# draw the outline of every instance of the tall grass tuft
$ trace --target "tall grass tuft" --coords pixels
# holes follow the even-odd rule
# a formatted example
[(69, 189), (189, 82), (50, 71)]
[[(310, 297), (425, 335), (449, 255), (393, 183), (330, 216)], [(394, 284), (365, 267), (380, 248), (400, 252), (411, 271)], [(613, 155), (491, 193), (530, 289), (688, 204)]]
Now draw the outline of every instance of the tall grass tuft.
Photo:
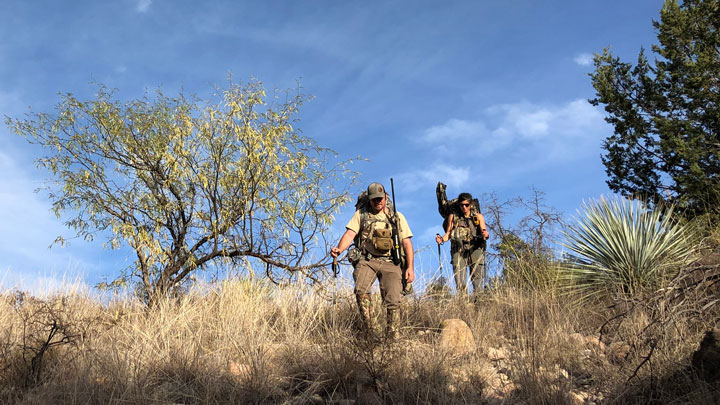
[(603, 198), (584, 203), (581, 215), (576, 225), (570, 225), (566, 234), (567, 241), (564, 246), (572, 252), (564, 267), (566, 274), (585, 296), (619, 293), (624, 295), (637, 296), (653, 292), (660, 288), (688, 262), (693, 253), (694, 232), (692, 226), (677, 221), (672, 207), (650, 209), (645, 202), (618, 197), (609, 199)]
[[(185, 295), (165, 299), (150, 309), (127, 296), (103, 301), (84, 295), (61, 295), (39, 299), (13, 292), (0, 292), (0, 323), (7, 327), (0, 331), (0, 403), (217, 404), (235, 403), (334, 404), (361, 403), (527, 403), (634, 403), (649, 391), (661, 403), (686, 403), (689, 397), (696, 403), (711, 403), (720, 390), (700, 384), (683, 372), (707, 325), (720, 317), (717, 309), (702, 312), (702, 319), (678, 312), (672, 327), (648, 327), (654, 308), (640, 307), (611, 334), (598, 333), (606, 320), (604, 305), (580, 304), (547, 290), (520, 288), (500, 284), (479, 294), (474, 301), (449, 294), (421, 294), (406, 299), (403, 305), (400, 336), (396, 341), (369, 339), (361, 331), (353, 292), (348, 283), (334, 291), (331, 298), (303, 282), (284, 287), (254, 279), (224, 281), (190, 288)], [(457, 351), (443, 344), (441, 325), (446, 318), (466, 321), (475, 342), (469, 351)], [(620, 358), (608, 351), (619, 343), (639, 347), (638, 330), (650, 331), (649, 338), (657, 341), (651, 367), (639, 368), (644, 352)], [(636, 384), (628, 390), (627, 379), (637, 369)], [(372, 303), (380, 313), (380, 294), (375, 294)]]

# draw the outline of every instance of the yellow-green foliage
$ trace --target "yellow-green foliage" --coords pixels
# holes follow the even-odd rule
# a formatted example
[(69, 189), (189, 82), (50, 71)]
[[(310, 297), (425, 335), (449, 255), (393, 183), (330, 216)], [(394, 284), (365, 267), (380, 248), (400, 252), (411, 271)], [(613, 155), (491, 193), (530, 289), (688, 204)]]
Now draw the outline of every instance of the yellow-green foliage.
[[(127, 274), (140, 283), (142, 293), (152, 301), (182, 283), (197, 269), (222, 259), (255, 258), (277, 268), (310, 275), (325, 264), (309, 259), (317, 238), (328, 229), (338, 208), (349, 199), (347, 192), (334, 189), (338, 177), (348, 175), (351, 182), (354, 175), (345, 171), (346, 162), (337, 162), (333, 151), (319, 146), (313, 139), (300, 135), (293, 125), (298, 110), (305, 98), (302, 94), (268, 96), (260, 83), (252, 81), (244, 87), (230, 82), (227, 89), (218, 89), (215, 97), (206, 103), (184, 96), (168, 97), (160, 92), (154, 97), (121, 102), (112, 91), (100, 85), (95, 99), (84, 101), (70, 94), (64, 94), (55, 114), (31, 113), (24, 120), (8, 119), (7, 124), (18, 134), (43, 148), (47, 154), (37, 161), (52, 173), (54, 181), (49, 190), (55, 214), (68, 216), (66, 224), (84, 238), (91, 239), (97, 234), (109, 235), (108, 246), (115, 249), (125, 243), (136, 252), (137, 261)], [(111, 285), (121, 285), (129, 276)]]

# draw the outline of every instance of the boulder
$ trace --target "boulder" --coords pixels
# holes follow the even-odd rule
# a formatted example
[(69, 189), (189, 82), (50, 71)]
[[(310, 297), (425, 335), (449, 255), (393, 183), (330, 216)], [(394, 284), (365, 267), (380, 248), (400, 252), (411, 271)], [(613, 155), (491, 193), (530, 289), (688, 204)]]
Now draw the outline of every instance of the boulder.
[(440, 340), (440, 347), (449, 353), (457, 355), (462, 355), (471, 353), (476, 349), (474, 337), (468, 325), (460, 319), (446, 319), (441, 323)]
[(606, 349), (606, 355), (608, 360), (612, 363), (618, 364), (625, 361), (631, 349), (629, 345), (625, 343), (621, 342), (612, 342)]

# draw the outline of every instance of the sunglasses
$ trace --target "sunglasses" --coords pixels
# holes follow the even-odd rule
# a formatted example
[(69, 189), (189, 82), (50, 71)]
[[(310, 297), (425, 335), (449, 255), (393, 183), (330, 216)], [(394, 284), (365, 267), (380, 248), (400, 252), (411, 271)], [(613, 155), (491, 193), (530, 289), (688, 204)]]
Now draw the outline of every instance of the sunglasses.
[(468, 203), (462, 203), (461, 206), (465, 207), (469, 207), (471, 205)]

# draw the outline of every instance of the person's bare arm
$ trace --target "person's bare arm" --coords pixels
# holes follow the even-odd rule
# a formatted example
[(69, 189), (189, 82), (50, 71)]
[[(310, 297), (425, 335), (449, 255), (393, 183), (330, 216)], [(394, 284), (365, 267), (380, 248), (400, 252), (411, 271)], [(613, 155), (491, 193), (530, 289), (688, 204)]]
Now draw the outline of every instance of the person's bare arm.
[(349, 247), (357, 233), (349, 229), (348, 228), (341, 238), (336, 247), (331, 247), (330, 254), (333, 258), (337, 258), (343, 251)]
[(411, 238), (405, 238), (401, 241), (405, 252), (407, 268), (406, 271), (406, 279), (408, 283), (412, 283), (415, 279), (414, 264), (414, 253)]
[(448, 240), (449, 240), (450, 232), (452, 230), (454, 223), (454, 214), (450, 214), (448, 217), (448, 223), (447, 228), (445, 233), (442, 237), (438, 234), (436, 234), (436, 241), (439, 245)]
[(477, 213), (478, 220), (479, 222), (479, 226), (484, 239), (488, 239), (489, 238), (489, 234), (487, 230), (487, 227), (485, 222), (484, 217), (481, 213)]

